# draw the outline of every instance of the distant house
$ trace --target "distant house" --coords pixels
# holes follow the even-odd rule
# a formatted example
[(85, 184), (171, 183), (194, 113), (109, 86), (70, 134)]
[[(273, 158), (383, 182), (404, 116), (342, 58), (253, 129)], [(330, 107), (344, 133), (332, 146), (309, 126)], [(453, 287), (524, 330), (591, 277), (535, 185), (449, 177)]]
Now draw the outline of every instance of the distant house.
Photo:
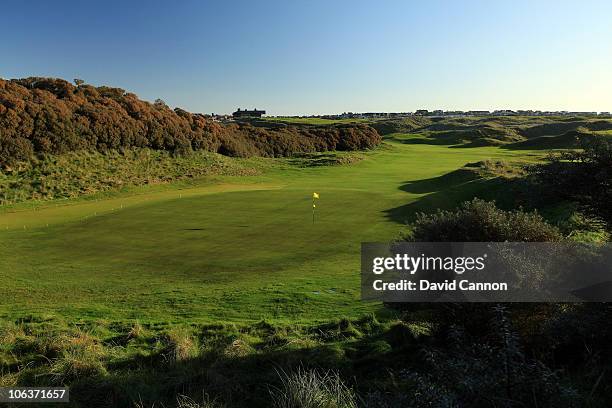
[(234, 112), (233, 112), (232, 116), (235, 118), (256, 117), (260, 119), (262, 115), (266, 114), (266, 110), (259, 110), (255, 109), (251, 110), (241, 110), (239, 107), (238, 110)]

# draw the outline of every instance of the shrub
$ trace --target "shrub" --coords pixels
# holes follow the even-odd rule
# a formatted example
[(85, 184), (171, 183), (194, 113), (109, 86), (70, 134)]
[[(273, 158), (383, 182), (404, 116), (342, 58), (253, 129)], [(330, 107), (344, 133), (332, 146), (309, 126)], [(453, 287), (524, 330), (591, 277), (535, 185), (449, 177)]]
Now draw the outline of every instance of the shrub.
[[(425, 400), (441, 400), (453, 401), (456, 406), (468, 405), (472, 407), (507, 406), (544, 406), (567, 407), (577, 406), (577, 398), (575, 390), (562, 381), (558, 372), (553, 371), (540, 362), (529, 358), (523, 350), (504, 306), (495, 306), (492, 311), (486, 336), (475, 338), (461, 328), (456, 326), (449, 332), (445, 347), (437, 347), (426, 349), (424, 356), (426, 375), (407, 370), (402, 375)], [(419, 386), (425, 383), (430, 383), (428, 387)]]
[(475, 198), (471, 201), (464, 202), (457, 210), (451, 211), (440, 210), (433, 214), (418, 214), (410, 232), (406, 234), (405, 239), (409, 241), (424, 242), (553, 242), (561, 241), (563, 237), (557, 228), (545, 222), (543, 218), (535, 212), (525, 212), (521, 210), (505, 211), (496, 207), (494, 202), (489, 202)]
[(304, 127), (290, 126), (276, 129), (255, 127), (248, 124), (232, 124), (224, 125), (213, 121), (200, 114), (193, 114), (181, 109), (172, 110), (160, 99), (153, 104), (140, 100), (137, 96), (122, 89), (81, 84), (77, 87), (61, 79), (33, 77), (8, 81), (0, 79), (0, 165), (5, 167), (19, 161), (28, 161), (34, 154), (59, 153), (80, 150), (96, 150), (101, 152), (129, 147), (146, 147), (171, 152), (177, 156), (188, 155), (191, 150), (202, 150), (235, 156), (287, 156), (293, 153), (329, 150), (354, 150), (374, 147), (382, 141), (379, 134), (372, 128), (366, 125), (341, 125), (325, 127)]
[(586, 212), (601, 218), (608, 223), (612, 223), (612, 138), (604, 137), (597, 137), (587, 140), (580, 140), (580, 147), (584, 150), (568, 151), (549, 155), (549, 163), (532, 166), (530, 172), (535, 183), (543, 192), (556, 198), (567, 199), (579, 203)]

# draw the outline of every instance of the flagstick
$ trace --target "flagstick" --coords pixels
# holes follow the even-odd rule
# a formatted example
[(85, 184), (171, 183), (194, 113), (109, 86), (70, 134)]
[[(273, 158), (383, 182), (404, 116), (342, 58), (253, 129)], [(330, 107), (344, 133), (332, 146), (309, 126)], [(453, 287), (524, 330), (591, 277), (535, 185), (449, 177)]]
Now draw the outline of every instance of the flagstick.
[(314, 226), (315, 220), (315, 200), (313, 196), (312, 203), (312, 222)]

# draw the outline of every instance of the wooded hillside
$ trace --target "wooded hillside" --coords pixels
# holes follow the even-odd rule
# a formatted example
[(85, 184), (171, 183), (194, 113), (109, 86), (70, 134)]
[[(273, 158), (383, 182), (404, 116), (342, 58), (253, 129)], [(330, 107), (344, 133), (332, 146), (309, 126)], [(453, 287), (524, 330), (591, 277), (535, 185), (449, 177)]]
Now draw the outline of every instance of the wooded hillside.
[(0, 80), (0, 165), (6, 165), (16, 161), (27, 161), (35, 155), (82, 150), (106, 151), (128, 147), (146, 147), (180, 153), (192, 150), (205, 150), (232, 156), (284, 156), (299, 152), (335, 150), (350, 150), (370, 148), (380, 143), (381, 139), (377, 132), (369, 126), (356, 124), (319, 127), (305, 127), (293, 126), (271, 129), (252, 126), (248, 124), (234, 124), (224, 125), (213, 121), (200, 114), (194, 114), (179, 108), (172, 110), (161, 100), (151, 103), (141, 100), (137, 96), (122, 89), (103, 86), (99, 87), (83, 84), (74, 85), (62, 79), (32, 77), (24, 79)]

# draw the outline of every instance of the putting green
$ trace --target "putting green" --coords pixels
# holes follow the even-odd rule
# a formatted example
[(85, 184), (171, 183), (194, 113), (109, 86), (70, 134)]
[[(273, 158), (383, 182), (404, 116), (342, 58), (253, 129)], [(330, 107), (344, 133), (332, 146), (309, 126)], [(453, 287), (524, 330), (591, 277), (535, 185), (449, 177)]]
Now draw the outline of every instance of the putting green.
[[(464, 149), (428, 145), (387, 142), (382, 148), (365, 154), (365, 159), (352, 165), (302, 168), (288, 165), (286, 159), (261, 176), (223, 178), (211, 185), (209, 179), (192, 188), (142, 191), (136, 195), (121, 195), (97, 201), (76, 201), (62, 205), (46, 204), (36, 209), (0, 213), (0, 317), (15, 318), (31, 315), (55, 315), (70, 321), (85, 319), (125, 320), (136, 319), (146, 322), (203, 322), (267, 320), (289, 322), (310, 322), (342, 316), (354, 316), (379, 309), (379, 304), (359, 301), (359, 250), (361, 241), (384, 241), (396, 237), (403, 227), (402, 220), (411, 215), (424, 195), (445, 206), (470, 197), (482, 186), (464, 180), (434, 183), (427, 181), (461, 167), (466, 163), (493, 158), (513, 160), (534, 160), (528, 153), (488, 147)], [(311, 196), (314, 191), (320, 193), (315, 224), (311, 218)]]

